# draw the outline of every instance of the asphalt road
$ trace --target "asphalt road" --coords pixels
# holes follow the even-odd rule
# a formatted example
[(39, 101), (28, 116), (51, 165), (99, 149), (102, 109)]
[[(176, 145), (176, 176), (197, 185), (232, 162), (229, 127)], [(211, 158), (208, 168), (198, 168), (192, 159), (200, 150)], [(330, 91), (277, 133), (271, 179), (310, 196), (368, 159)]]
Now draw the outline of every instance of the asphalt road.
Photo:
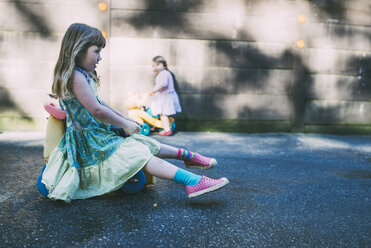
[[(36, 189), (36, 181), (43, 165), (43, 133), (0, 133), (0, 247), (175, 247), (371, 247), (371, 241), (371, 136), (345, 136), (306, 134), (287, 134), (279, 133), (257, 134), (179, 132), (170, 137), (153, 136), (156, 140), (183, 147), (217, 158), (219, 164), (210, 171), (191, 170), (215, 178), (225, 176), (230, 180), (230, 184), (222, 190), (192, 199), (187, 198), (184, 186), (168, 181), (158, 179), (155, 186), (144, 189), (136, 195), (128, 195), (119, 191), (86, 200), (76, 200), (69, 204), (44, 198)], [(173, 161), (183, 169), (182, 161)]]

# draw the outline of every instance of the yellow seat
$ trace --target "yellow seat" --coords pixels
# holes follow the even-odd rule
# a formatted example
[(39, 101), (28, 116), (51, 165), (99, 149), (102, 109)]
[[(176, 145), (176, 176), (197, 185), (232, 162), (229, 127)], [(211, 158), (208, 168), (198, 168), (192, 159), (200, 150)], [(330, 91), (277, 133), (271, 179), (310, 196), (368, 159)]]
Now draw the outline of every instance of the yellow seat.
[(45, 141), (44, 146), (43, 155), (46, 163), (47, 163), (50, 156), (53, 151), (58, 145), (65, 131), (65, 121), (56, 118), (51, 115), (50, 115), (48, 119), (46, 131)]

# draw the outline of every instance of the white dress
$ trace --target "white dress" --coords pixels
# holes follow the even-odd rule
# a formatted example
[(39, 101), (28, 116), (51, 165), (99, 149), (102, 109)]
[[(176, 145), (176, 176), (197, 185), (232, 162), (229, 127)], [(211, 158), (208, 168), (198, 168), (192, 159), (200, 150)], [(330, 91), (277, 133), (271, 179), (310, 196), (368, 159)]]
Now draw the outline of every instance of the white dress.
[(181, 108), (178, 95), (177, 94), (174, 87), (174, 82), (173, 78), (171, 74), (168, 70), (163, 70), (156, 75), (155, 84), (155, 90), (162, 88), (160, 91), (155, 93), (151, 100), (151, 106), (150, 104), (151, 112), (155, 115), (161, 114), (167, 116), (175, 114), (182, 111)]

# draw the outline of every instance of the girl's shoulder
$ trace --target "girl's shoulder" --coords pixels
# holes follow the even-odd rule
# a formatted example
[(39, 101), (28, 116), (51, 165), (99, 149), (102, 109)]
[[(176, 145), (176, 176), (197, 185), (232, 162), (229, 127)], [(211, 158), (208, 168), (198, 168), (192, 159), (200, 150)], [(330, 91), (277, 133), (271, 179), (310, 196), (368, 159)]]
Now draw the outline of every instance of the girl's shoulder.
[(171, 75), (170, 71), (166, 69), (162, 70), (159, 74), (160, 76), (160, 74), (165, 75)]
[(84, 70), (78, 67), (75, 67), (74, 70), (74, 75), (83, 75), (85, 77), (89, 77), (88, 73)]
[(95, 81), (87, 72), (80, 68), (76, 67), (73, 73), (73, 75), (72, 84), (79, 88), (79, 87), (87, 84), (97, 97), (98, 94), (97, 89), (97, 85)]
[(160, 73), (159, 71), (158, 77), (161, 78), (172, 78), (172, 76), (170, 72), (171, 71), (169, 71), (165, 69), (166, 70), (162, 70)]
[(85, 82), (89, 81), (86, 74), (85, 74), (81, 71), (77, 69), (76, 68), (73, 72), (72, 79), (73, 82)]
[(95, 83), (94, 79), (84, 70), (78, 67), (75, 67), (73, 74), (73, 80), (78, 80), (87, 81), (89, 85), (93, 83)]

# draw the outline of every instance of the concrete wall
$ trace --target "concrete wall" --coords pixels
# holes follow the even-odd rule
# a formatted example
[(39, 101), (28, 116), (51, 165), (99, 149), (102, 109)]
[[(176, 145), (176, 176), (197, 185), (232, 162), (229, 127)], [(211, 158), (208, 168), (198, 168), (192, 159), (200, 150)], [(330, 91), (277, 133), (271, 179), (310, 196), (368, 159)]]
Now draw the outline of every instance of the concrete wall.
[[(151, 70), (151, 58), (160, 54), (167, 58), (170, 69), (175, 75), (184, 112), (177, 117), (178, 130), (271, 131), (337, 132), (348, 133), (371, 133), (371, 43), (371, 5), (370, 1), (278, 0), (176, 0), (117, 0), (105, 1), (83, 0), (75, 1), (50, 0), (8, 1), (0, 0), (0, 115), (0, 129), (43, 128), (46, 116), (41, 106), (50, 90), (53, 70), (63, 33), (72, 22), (82, 22), (95, 26), (107, 33), (108, 45), (103, 51), (103, 60), (98, 71), (102, 79), (101, 96), (114, 106), (125, 112), (123, 103), (129, 91), (149, 91), (153, 86), (153, 76)], [(98, 8), (103, 1), (109, 7), (104, 12)]]

